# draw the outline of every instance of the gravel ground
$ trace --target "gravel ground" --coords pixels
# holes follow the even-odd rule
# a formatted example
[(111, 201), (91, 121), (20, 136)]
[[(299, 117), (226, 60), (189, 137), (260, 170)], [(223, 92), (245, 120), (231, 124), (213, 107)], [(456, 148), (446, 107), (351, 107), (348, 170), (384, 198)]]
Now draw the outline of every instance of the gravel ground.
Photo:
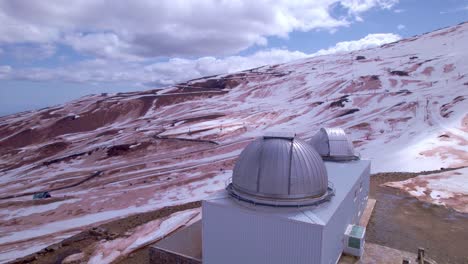
[(382, 186), (385, 182), (405, 180), (423, 174), (431, 174), (441, 171), (432, 171), (419, 173), (381, 173), (373, 175), (371, 179), (371, 198), (378, 200), (366, 231), (366, 241), (373, 243), (410, 252), (416, 253), (418, 247), (426, 248), (426, 253), (431, 258), (442, 264), (468, 263), (467, 239), (468, 235), (468, 214), (459, 213), (451, 209), (419, 201), (405, 192), (398, 189)]

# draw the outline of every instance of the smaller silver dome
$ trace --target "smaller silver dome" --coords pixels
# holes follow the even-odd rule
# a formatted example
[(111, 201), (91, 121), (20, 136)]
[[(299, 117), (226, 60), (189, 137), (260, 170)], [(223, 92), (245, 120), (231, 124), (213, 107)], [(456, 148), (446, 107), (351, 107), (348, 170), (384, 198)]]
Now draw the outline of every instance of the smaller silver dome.
[(228, 192), (236, 198), (257, 204), (280, 206), (298, 206), (311, 205), (331, 198), (333, 191), (328, 185), (328, 178), (326, 169), (322, 159), (312, 146), (292, 135), (271, 135), (259, 138), (250, 143), (241, 153), (236, 163), (233, 171), (232, 182), (227, 188)]
[(328, 160), (354, 160), (359, 158), (355, 154), (353, 145), (343, 129), (339, 128), (321, 128), (319, 132), (314, 135), (309, 142), (322, 157), (323, 159)]

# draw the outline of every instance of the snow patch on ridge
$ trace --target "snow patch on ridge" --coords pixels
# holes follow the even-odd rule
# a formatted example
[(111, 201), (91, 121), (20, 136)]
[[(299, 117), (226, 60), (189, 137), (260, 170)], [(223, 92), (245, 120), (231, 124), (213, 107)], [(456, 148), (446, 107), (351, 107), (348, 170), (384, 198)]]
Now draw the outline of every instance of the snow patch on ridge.
[(390, 182), (383, 184), (386, 186), (401, 189), (406, 191), (411, 195), (422, 201), (453, 208), (457, 211), (464, 213), (468, 213), (468, 168), (463, 168), (461, 169), (426, 175), (421, 175), (404, 181), (394, 182)]

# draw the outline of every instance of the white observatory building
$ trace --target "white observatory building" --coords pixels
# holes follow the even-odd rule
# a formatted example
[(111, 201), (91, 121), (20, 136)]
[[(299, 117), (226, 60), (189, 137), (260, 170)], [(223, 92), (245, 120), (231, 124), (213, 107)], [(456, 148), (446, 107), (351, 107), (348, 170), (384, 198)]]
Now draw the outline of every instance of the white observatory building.
[(369, 188), (370, 161), (357, 159), (351, 144), (346, 135), (341, 129), (322, 129), (308, 143), (292, 135), (268, 135), (257, 139), (249, 144), (241, 153), (233, 171), (232, 181), (225, 190), (203, 201), (202, 236), (203, 264), (276, 264), (316, 264), (336, 264), (343, 252), (361, 256), (364, 243), (364, 228), (356, 226), (367, 203)]

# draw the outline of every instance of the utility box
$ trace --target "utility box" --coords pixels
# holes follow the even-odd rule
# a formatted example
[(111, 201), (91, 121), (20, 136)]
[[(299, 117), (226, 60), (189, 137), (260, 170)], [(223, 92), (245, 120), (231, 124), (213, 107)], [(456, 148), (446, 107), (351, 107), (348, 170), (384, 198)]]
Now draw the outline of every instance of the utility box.
[(364, 245), (365, 241), (364, 239), (365, 235), (365, 231), (366, 231), (364, 227), (355, 225), (349, 225), (345, 233), (345, 244), (343, 252), (349, 255), (360, 257), (363, 255), (364, 249)]

